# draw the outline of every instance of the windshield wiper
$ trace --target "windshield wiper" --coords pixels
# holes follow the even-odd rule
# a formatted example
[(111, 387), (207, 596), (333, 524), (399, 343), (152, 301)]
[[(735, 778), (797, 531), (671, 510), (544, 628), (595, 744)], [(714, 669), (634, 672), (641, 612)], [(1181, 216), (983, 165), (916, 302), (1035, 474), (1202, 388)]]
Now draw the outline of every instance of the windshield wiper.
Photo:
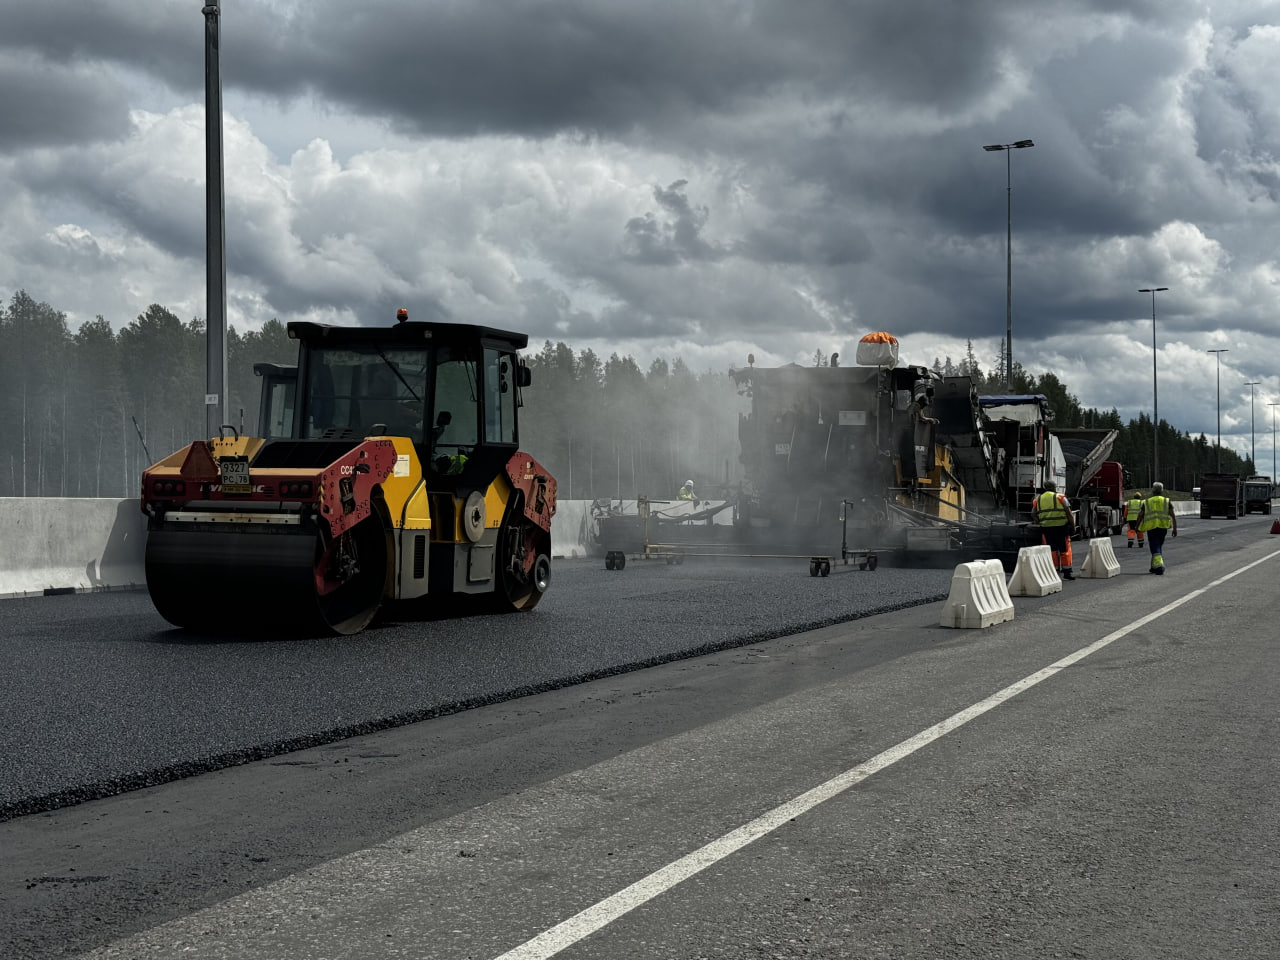
[(391, 362), (386, 356), (382, 349), (375, 344), (374, 349), (383, 361), (392, 371), (409, 392), (415, 402), (422, 403), (421, 399), (416, 393), (408, 382), (403, 376), (396, 365)]

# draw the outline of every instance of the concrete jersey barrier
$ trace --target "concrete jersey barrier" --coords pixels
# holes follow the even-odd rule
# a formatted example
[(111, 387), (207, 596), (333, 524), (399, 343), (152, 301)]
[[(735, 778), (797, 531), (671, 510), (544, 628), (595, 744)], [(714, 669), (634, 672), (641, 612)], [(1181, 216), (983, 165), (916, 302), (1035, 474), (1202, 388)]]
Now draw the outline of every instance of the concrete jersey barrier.
[[(0, 597), (39, 595), (48, 592), (140, 587), (146, 584), (144, 568), (146, 524), (137, 499), (71, 498), (0, 498)], [(552, 524), (552, 552), (554, 558), (581, 558), (591, 554), (591, 500), (559, 500)], [(1194, 501), (1173, 501), (1174, 513), (1179, 517), (1198, 517), (1199, 505)], [(732, 522), (728, 510), (724, 521), (717, 515), (715, 522)]]
[(0, 596), (27, 596), (47, 593), (141, 586), (145, 584), (144, 566), (146, 523), (137, 499), (57, 498), (0, 498), (0, 535), (4, 548), (0, 553)]
[[(51, 592), (86, 591), (145, 586), (146, 519), (137, 499), (67, 498), (0, 498), (0, 597), (36, 596)], [(560, 501), (552, 525), (552, 554), (558, 558), (585, 557), (589, 551), (590, 500)]]

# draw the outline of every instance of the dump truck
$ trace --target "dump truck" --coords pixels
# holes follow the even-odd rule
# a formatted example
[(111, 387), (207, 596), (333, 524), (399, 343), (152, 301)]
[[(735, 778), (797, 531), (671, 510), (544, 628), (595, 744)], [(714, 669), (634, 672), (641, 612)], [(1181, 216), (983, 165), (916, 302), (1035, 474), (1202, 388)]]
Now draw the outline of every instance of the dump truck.
[(1200, 490), (1200, 517), (1206, 519), (1215, 516), (1223, 516), (1229, 519), (1236, 519), (1244, 512), (1243, 487), (1240, 476), (1233, 473), (1207, 473), (1201, 478)]
[(141, 505), (148, 521), (145, 563), (148, 592), (159, 614), (176, 626), (197, 630), (353, 634), (365, 628), (385, 605), (406, 613), (438, 611), (446, 601), (469, 596), (495, 610), (531, 611), (550, 584), (551, 520), (556, 510), (556, 482), (535, 458), (519, 448), (518, 410), (531, 373), (517, 352), (527, 346), (526, 335), (482, 326), (410, 321), (402, 309), (394, 326), (365, 327), (292, 322), (287, 333), (300, 345), (297, 366), (258, 364), (263, 392), (257, 437), (241, 436), (228, 426), (216, 437), (193, 442), (143, 471)]
[(1274, 489), (1271, 477), (1262, 475), (1255, 475), (1247, 478), (1243, 484), (1242, 494), (1244, 511), (1246, 514), (1256, 510), (1261, 513), (1268, 514), (1272, 513), (1272, 501), (1274, 494)]

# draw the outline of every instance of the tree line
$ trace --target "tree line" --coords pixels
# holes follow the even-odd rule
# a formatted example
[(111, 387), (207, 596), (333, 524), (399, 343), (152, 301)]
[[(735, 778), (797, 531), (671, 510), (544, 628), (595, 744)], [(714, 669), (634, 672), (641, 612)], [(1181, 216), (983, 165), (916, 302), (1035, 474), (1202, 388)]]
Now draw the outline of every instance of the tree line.
[[(142, 469), (205, 433), (205, 323), (198, 318), (185, 321), (156, 303), (117, 332), (101, 315), (71, 331), (64, 313), (20, 290), (0, 312), (0, 496), (65, 497), (135, 497)], [(694, 372), (679, 358), (655, 360), (643, 370), (631, 356), (600, 357), (592, 351), (549, 341), (526, 357), (534, 375), (521, 412), (522, 445), (557, 478), (561, 495), (567, 499), (673, 497), (681, 484), (692, 478), (701, 497), (725, 493), (741, 480), (737, 417), (748, 408), (728, 372)], [(1145, 414), (1124, 423), (1117, 412), (1086, 408), (1052, 372), (1033, 377), (1015, 363), (1011, 390), (998, 372), (983, 372), (971, 351), (961, 362), (935, 361), (933, 368), (943, 374), (970, 374), (983, 394), (1040, 393), (1047, 397), (1059, 426), (1114, 427), (1119, 433), (1113, 456), (1129, 468), (1136, 484), (1149, 485), (1153, 424)], [(227, 330), (229, 418), (234, 427), (256, 431), (260, 382), (253, 372), (254, 362), (294, 363), (298, 352), (284, 325), (273, 319), (257, 331)], [(1187, 489), (1217, 466), (1219, 452), (1203, 434), (1194, 437), (1159, 421), (1160, 477), (1171, 489)], [(1251, 474), (1254, 464), (1224, 447), (1220, 452), (1223, 471)]]
[[(126, 497), (138, 495), (141, 472), (146, 466), (205, 434), (205, 324), (200, 318), (184, 322), (163, 306), (153, 305), (117, 332), (101, 315), (71, 332), (65, 314), (19, 290), (0, 314), (0, 496), (65, 497)], [(227, 331), (229, 413), (233, 426), (254, 429), (257, 420), (258, 384), (251, 365), (259, 361), (293, 363), (297, 350), (282, 324), (272, 320), (260, 330), (240, 334), (233, 328)]]

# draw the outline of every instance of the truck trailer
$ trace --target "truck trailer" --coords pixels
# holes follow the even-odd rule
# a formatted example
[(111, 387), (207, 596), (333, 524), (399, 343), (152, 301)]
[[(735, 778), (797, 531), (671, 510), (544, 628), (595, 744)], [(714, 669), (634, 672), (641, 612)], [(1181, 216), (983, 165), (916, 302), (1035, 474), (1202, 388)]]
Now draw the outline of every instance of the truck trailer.
[(1222, 516), (1228, 519), (1237, 519), (1244, 511), (1244, 487), (1239, 475), (1232, 473), (1206, 473), (1201, 480), (1200, 489), (1200, 517), (1206, 519), (1216, 516)]
[(1271, 477), (1262, 475), (1249, 476), (1244, 482), (1242, 494), (1245, 514), (1257, 511), (1269, 515), (1272, 511), (1272, 500), (1274, 496), (1274, 488)]

